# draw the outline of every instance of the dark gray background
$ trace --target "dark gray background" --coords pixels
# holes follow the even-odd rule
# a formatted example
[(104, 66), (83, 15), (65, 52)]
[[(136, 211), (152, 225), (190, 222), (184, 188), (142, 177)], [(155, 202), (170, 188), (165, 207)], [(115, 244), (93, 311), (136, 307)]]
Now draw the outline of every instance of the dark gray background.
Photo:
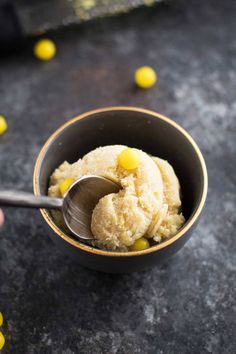
[[(38, 152), (46, 138), (61, 124), (79, 113), (98, 107), (110, 105), (134, 105), (153, 109), (169, 116), (184, 126), (197, 141), (205, 156), (209, 173), (209, 191), (207, 203), (199, 225), (193, 237), (181, 251), (162, 266), (138, 273), (117, 276), (97, 273), (80, 267), (59, 253), (47, 236), (47, 228), (38, 211), (5, 209), (6, 222), (0, 234), (0, 309), (5, 315), (5, 324), (3, 330), (7, 342), (4, 353), (19, 354), (128, 353), (217, 353), (234, 354), (236, 345), (235, 328), (235, 272), (236, 268), (235, 209), (235, 170), (236, 64), (236, 5), (234, 1), (211, 0), (199, 1), (174, 1), (171, 5), (137, 10), (127, 15), (95, 22), (58, 32), (52, 35), (57, 44), (58, 53), (55, 59), (46, 63), (38, 62), (31, 54), (31, 46), (20, 54), (0, 60), (0, 110), (9, 120), (9, 130), (0, 140), (0, 174), (1, 188), (15, 188), (31, 191), (33, 166)], [(152, 65), (159, 74), (158, 85), (148, 91), (136, 90), (133, 85), (133, 72), (140, 65)]]

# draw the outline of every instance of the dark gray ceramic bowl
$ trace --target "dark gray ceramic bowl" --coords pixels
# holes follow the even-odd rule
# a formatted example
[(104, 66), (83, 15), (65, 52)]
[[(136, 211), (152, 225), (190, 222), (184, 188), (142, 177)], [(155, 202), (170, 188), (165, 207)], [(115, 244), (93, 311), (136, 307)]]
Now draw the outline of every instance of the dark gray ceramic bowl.
[(207, 193), (207, 186), (208, 182), (205, 162), (199, 149), (189, 134), (172, 120), (152, 111), (130, 107), (113, 107), (95, 110), (81, 115), (68, 122), (57, 130), (47, 141), (40, 152), (35, 165), (33, 182), (35, 195), (46, 195), (50, 174), (64, 161), (75, 162), (80, 157), (99, 146), (122, 144), (141, 149), (150, 154), (168, 160), (174, 168), (181, 184), (183, 197), (182, 199), (183, 211), (186, 221), (184, 225), (174, 237), (160, 244), (154, 246), (146, 250), (133, 252), (115, 252), (105, 251), (91, 247), (77, 241), (68, 235), (55, 224), (48, 211), (41, 210), (43, 217), (51, 229), (51, 237), (64, 252), (72, 256), (82, 265), (100, 271), (116, 273), (135, 271), (158, 264), (182, 248), (191, 235), (204, 205)]

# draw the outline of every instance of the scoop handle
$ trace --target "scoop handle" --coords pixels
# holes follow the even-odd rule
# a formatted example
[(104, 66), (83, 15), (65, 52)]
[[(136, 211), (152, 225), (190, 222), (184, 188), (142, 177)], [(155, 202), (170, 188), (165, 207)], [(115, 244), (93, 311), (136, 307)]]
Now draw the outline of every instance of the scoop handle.
[(60, 209), (62, 208), (63, 200), (62, 198), (56, 198), (44, 196), (36, 196), (30, 193), (23, 192), (19, 191), (0, 191), (0, 206), (12, 206), (16, 207), (33, 208)]

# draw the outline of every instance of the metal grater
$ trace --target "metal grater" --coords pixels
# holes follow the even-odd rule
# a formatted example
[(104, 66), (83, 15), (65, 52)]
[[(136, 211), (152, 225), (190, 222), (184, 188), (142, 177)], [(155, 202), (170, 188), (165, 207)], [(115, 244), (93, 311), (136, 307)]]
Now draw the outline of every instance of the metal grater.
[(141, 5), (151, 6), (164, 0), (0, 0), (0, 55), (11, 49), (15, 49), (21, 46), (25, 37), (33, 36), (42, 34), (49, 30), (54, 30), (62, 26), (72, 24), (76, 24), (96, 18), (100, 18), (126, 12)]
[(36, 0), (32, 1), (24, 0), (19, 0), (14, 2), (16, 13), (24, 33), (33, 35), (43, 33), (48, 30), (57, 28), (61, 26), (65, 26), (74, 23), (80, 23), (95, 18), (104, 17), (126, 12), (141, 5), (151, 6), (163, 0)]

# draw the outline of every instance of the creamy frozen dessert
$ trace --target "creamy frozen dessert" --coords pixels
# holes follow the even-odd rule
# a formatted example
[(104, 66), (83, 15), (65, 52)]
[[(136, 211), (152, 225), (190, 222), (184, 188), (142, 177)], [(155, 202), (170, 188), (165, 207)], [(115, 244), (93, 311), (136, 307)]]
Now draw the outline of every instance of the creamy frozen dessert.
[(173, 236), (184, 223), (184, 217), (181, 212), (180, 185), (177, 177), (172, 167), (168, 162), (157, 157), (152, 157), (139, 149), (131, 149), (121, 145), (113, 145), (98, 148), (90, 152), (73, 164), (66, 162), (62, 163), (53, 173), (50, 180), (50, 186), (48, 192), (49, 196), (59, 197), (63, 195), (70, 185), (74, 181), (85, 175), (93, 174), (108, 178), (121, 185), (122, 189), (117, 193), (110, 194), (100, 199), (93, 212), (91, 222), (91, 229), (95, 239), (94, 245), (103, 249), (121, 251), (135, 250), (147, 248), (151, 243), (158, 243)]

